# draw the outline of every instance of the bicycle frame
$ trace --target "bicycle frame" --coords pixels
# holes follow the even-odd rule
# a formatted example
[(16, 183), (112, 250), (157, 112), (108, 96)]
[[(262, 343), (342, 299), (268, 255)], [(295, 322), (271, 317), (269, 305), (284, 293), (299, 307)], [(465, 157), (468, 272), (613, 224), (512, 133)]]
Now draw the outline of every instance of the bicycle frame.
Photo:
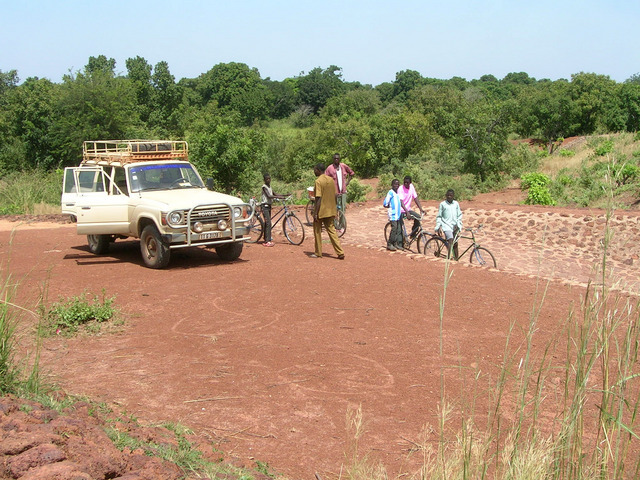
[[(273, 229), (290, 211), (286, 203), (286, 199), (283, 200), (274, 200), (282, 203), (281, 209), (274, 213), (272, 211), (271, 219), (271, 224)], [(262, 205), (257, 203), (255, 207), (260, 206), (260, 209), (256, 208), (256, 213), (262, 217)]]
[(482, 257), (479, 248), (482, 246), (475, 240), (475, 233), (484, 227), (480, 225), (476, 228), (467, 228), (464, 230), (470, 232), (470, 235), (464, 235), (459, 231), (454, 238), (454, 245), (461, 239), (466, 239), (471, 240), (471, 244), (461, 253), (457, 254), (457, 259), (462, 258), (471, 248), (479, 264), (485, 263), (485, 261)]

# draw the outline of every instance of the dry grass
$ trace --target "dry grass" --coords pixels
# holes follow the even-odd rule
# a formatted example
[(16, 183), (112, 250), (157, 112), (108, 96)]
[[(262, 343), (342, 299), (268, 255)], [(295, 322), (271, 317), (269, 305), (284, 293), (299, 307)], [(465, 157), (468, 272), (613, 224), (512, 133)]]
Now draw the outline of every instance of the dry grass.
[[(638, 145), (635, 139), (635, 135), (631, 133), (616, 134), (584, 137), (578, 137), (565, 143), (551, 155), (543, 159), (542, 165), (540, 171), (553, 179), (561, 169), (579, 169), (585, 160), (590, 160), (594, 155), (594, 139), (600, 138), (604, 140), (611, 139), (615, 139), (615, 144), (616, 152), (629, 158), (632, 157), (634, 151), (638, 150)], [(561, 154), (562, 150), (575, 152), (574, 156), (565, 156)]]

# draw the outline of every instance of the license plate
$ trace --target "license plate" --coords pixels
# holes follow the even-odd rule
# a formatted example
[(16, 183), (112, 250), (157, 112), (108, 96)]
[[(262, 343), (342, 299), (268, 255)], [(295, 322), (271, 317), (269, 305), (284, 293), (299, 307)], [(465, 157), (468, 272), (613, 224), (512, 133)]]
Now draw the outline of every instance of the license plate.
[(223, 232), (217, 231), (215, 232), (207, 232), (200, 234), (199, 240), (203, 240), (221, 238)]

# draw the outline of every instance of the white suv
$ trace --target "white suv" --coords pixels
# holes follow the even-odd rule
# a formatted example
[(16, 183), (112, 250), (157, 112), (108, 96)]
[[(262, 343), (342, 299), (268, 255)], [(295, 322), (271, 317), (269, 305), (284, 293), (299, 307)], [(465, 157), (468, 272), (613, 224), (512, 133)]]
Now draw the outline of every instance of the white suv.
[(116, 140), (114, 141), (84, 141), (82, 162), (79, 167), (65, 168), (62, 199), (62, 213), (70, 215), (77, 223), (77, 233), (87, 235), (90, 252), (97, 254), (106, 253), (110, 243), (118, 238), (139, 237), (143, 261), (148, 268), (162, 268), (168, 266), (171, 249), (205, 245), (214, 247), (219, 257), (225, 260), (235, 260), (241, 255), (244, 241), (249, 240), (248, 223), (254, 213), (249, 205), (238, 198), (207, 189), (195, 168), (188, 160), (188, 144), (182, 141)]

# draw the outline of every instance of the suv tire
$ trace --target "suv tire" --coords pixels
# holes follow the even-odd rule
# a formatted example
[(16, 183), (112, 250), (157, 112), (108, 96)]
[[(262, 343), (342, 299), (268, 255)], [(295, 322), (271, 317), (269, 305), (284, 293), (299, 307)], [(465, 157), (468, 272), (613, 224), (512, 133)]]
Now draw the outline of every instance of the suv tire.
[(140, 244), (143, 261), (148, 268), (159, 269), (166, 267), (168, 265), (170, 258), (170, 249), (163, 241), (155, 225), (147, 225), (143, 230), (140, 239)]
[(107, 253), (109, 248), (109, 244), (111, 241), (111, 235), (87, 235), (87, 239), (88, 245), (90, 252), (94, 254), (99, 255)]
[(218, 246), (215, 247), (216, 253), (221, 260), (227, 261), (231, 261), (235, 260), (240, 257), (243, 249), (243, 242), (235, 242), (233, 243), (229, 243)]

